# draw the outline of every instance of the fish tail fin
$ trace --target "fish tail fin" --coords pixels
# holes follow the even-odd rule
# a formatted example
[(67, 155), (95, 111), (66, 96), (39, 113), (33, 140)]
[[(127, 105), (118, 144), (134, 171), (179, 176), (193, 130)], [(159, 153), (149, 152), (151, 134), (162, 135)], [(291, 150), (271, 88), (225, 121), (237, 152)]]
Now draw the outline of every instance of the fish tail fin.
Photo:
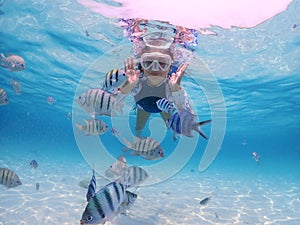
[(2, 52), (1, 55), (1, 61), (5, 60), (6, 58)]
[(75, 124), (79, 131), (80, 131), (84, 130), (84, 126), (79, 124)]
[(205, 125), (211, 122), (211, 120), (205, 120), (207, 121), (202, 121), (197, 123), (199, 127), (200, 126)]
[(125, 103), (121, 101), (129, 94), (123, 94), (119, 92), (116, 96), (116, 109), (115, 107), (116, 111), (118, 111), (122, 116), (123, 114), (123, 105), (124, 107)]
[(131, 149), (132, 147), (132, 143), (130, 143), (127, 139), (123, 137), (118, 133), (116, 136), (122, 140), (124, 142), (125, 146), (123, 149), (124, 153), (125, 152)]
[(205, 139), (208, 139), (206, 135), (199, 129), (197, 125), (192, 129), (194, 130)]
[(122, 116), (123, 114), (123, 110), (124, 102), (118, 102), (116, 109)]
[(193, 129), (198, 133), (200, 134), (198, 135), (201, 135), (204, 139), (208, 139), (205, 133), (204, 133), (200, 130), (198, 126), (201, 126), (211, 122), (211, 120), (207, 120), (205, 121), (204, 121), (196, 123)]

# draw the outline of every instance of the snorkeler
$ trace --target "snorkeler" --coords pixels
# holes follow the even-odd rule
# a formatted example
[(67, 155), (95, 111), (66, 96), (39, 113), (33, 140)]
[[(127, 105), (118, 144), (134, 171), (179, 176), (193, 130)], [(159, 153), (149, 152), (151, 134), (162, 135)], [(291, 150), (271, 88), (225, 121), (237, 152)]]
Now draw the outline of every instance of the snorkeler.
[(157, 105), (157, 101), (164, 98), (175, 104), (177, 109), (186, 109), (187, 95), (183, 88), (180, 86), (181, 80), (189, 64), (187, 63), (182, 63), (178, 68), (176, 72), (170, 78), (168, 74), (172, 67), (173, 59), (172, 47), (173, 41), (172, 37), (162, 34), (152, 33), (143, 37), (144, 46), (138, 54), (139, 63), (142, 70), (136, 68), (136, 63), (133, 57), (128, 58), (125, 64), (125, 72), (128, 79), (120, 89), (121, 94), (133, 94), (137, 107), (137, 114), (135, 130), (137, 136), (140, 136), (143, 129), (151, 113), (159, 113), (165, 122), (170, 118), (171, 114), (160, 110)]

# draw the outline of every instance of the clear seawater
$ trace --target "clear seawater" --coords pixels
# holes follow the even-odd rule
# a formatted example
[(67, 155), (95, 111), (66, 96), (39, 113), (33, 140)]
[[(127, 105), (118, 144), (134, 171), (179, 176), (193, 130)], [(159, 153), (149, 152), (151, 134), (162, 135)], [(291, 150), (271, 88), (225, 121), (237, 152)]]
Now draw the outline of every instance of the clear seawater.
[[(119, 216), (109, 224), (153, 225), (166, 224), (300, 224), (300, 149), (299, 145), (300, 119), (300, 0), (295, 0), (286, 10), (253, 28), (245, 29), (234, 28), (227, 30), (217, 27), (213, 28), (217, 35), (199, 35), (199, 43), (196, 49), (197, 58), (206, 64), (221, 89), (226, 108), (226, 132), (218, 155), (209, 167), (203, 171), (198, 170), (199, 163), (208, 142), (200, 137), (190, 160), (178, 173), (161, 183), (140, 187), (137, 191), (139, 197), (131, 208), (128, 216)], [(67, 117), (68, 111), (75, 115), (73, 104), (78, 86), (86, 82), (87, 88), (99, 86), (103, 79), (103, 74), (85, 81), (85, 75), (95, 61), (104, 67), (112, 61), (105, 62), (105, 53), (130, 46), (130, 42), (126, 39), (116, 21), (92, 12), (75, 1), (4, 1), (0, 9), (0, 53), (21, 55), (26, 61), (26, 71), (12, 72), (0, 67), (0, 87), (6, 90), (10, 103), (0, 107), (0, 167), (10, 168), (18, 174), (23, 184), (16, 188), (7, 189), (1, 184), (0, 191), (0, 225), (25, 224), (78, 224), (86, 204), (85, 198), (86, 190), (77, 184), (82, 180), (89, 180), (91, 176), (91, 162), (87, 162), (76, 140), (77, 131), (73, 121)], [(194, 85), (193, 78), (198, 74), (191, 74), (183, 78), (183, 83), (194, 104), (201, 120), (208, 119), (211, 114), (205, 94)], [(113, 157), (123, 153), (121, 143), (108, 132), (100, 137)], [(162, 144), (168, 158), (176, 146), (169, 131), (164, 130)], [(19, 81), (22, 87), (22, 95), (16, 95), (11, 86), (11, 79)], [(115, 63), (119, 66), (127, 56), (116, 54)], [(145, 162), (128, 154), (128, 161), (133, 164)], [(32, 159), (36, 159), (40, 166), (35, 170), (28, 165)], [(97, 179), (99, 188), (108, 182), (99, 175)], [(257, 152), (261, 157), (258, 165), (252, 157), (252, 152)], [(212, 198), (204, 207), (198, 202), (206, 197)], [(47, 101), (48, 95), (57, 100), (51, 106)], [(211, 133), (209, 125), (202, 128), (207, 134)], [(40, 191), (35, 190), (36, 182), (40, 182)], [(159, 129), (154, 135), (160, 136)], [(119, 132), (126, 132), (120, 127)]]

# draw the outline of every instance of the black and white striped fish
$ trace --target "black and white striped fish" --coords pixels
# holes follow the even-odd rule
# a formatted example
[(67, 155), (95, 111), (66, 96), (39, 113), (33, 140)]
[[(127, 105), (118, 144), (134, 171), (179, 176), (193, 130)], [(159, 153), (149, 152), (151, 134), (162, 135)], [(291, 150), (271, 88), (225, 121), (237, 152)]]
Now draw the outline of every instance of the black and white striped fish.
[(106, 123), (98, 119), (87, 119), (89, 120), (85, 120), (86, 125), (84, 125), (76, 124), (76, 127), (81, 131), (86, 131), (86, 135), (99, 135), (103, 134), (107, 131), (109, 127), (106, 124)]
[(128, 147), (123, 150), (126, 151), (131, 149), (134, 151), (130, 154), (140, 156), (148, 160), (156, 160), (164, 157), (164, 153), (162, 148), (159, 143), (155, 140), (149, 137), (145, 138), (142, 138), (136, 137), (136, 139), (134, 143), (130, 143), (130, 142), (123, 138), (123, 139), (127, 146)]
[(127, 75), (126, 77), (125, 71), (118, 69), (114, 69), (105, 74), (105, 78), (102, 85), (102, 89), (108, 91), (112, 91), (110, 92), (115, 93), (118, 91), (118, 87), (122, 86), (127, 80)]
[(93, 174), (89, 184), (88, 189), (86, 196), (88, 202), (90, 199), (90, 198), (94, 196), (96, 192), (96, 182), (95, 171), (93, 168)]
[(128, 187), (137, 186), (143, 182), (149, 176), (147, 172), (142, 168), (137, 166), (130, 166), (123, 170), (123, 171), (120, 177), (120, 183), (121, 183), (128, 186)]
[(120, 206), (126, 199), (126, 186), (118, 182), (111, 182), (102, 188), (92, 197), (90, 199), (82, 215), (80, 222), (81, 225), (90, 224), (103, 224), (108, 221), (112, 219), (118, 212)]
[(0, 184), (4, 185), (9, 188), (16, 187), (22, 184), (21, 180), (20, 179), (16, 173), (9, 169), (5, 168), (0, 168)]
[(176, 110), (175, 105), (165, 98), (162, 98), (158, 100), (157, 99), (156, 104), (158, 108), (159, 109), (163, 112), (168, 113), (172, 113)]
[(102, 90), (98, 88), (93, 88), (95, 89), (90, 89), (78, 97), (77, 102), (86, 112), (92, 115), (103, 115), (112, 116), (116, 115), (116, 111), (117, 111), (121, 114), (123, 114), (122, 108), (124, 104), (121, 101), (123, 97), (117, 96), (114, 95), (106, 91)]
[(200, 122), (196, 122), (195, 119), (198, 117), (189, 111), (185, 109), (183, 109), (173, 114), (166, 122), (168, 127), (172, 130), (174, 134), (173, 139), (176, 140), (176, 134), (180, 134), (184, 135), (188, 137), (193, 137), (192, 133), (192, 130), (194, 130), (200, 134), (203, 138), (207, 139), (207, 137), (199, 128), (199, 126), (204, 125), (211, 122), (211, 120), (208, 120)]
[(1, 88), (0, 89), (0, 105), (7, 105), (9, 102), (7, 94), (5, 90)]
[(1, 53), (1, 57), (0, 64), (1, 66), (8, 69), (13, 72), (16, 71), (20, 71), (25, 69), (25, 64), (24, 60), (21, 56), (15, 55), (10, 55), (7, 57), (5, 57), (5, 55)]

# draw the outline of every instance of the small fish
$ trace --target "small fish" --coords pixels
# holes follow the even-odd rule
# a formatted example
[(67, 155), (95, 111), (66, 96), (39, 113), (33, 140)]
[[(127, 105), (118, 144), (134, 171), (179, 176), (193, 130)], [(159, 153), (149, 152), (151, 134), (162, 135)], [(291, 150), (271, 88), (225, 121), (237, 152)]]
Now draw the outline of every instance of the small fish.
[(218, 218), (219, 218), (219, 216), (217, 212), (215, 212), (215, 217)]
[(117, 211), (122, 215), (126, 215), (131, 206), (135, 201), (137, 198), (137, 194), (131, 192), (126, 190), (125, 198), (124, 200), (119, 207)]
[(124, 71), (119, 69), (114, 69), (105, 74), (105, 78), (102, 85), (102, 90), (111, 91), (113, 92), (111, 93), (117, 93), (119, 87), (123, 85), (127, 80), (127, 77)]
[(183, 109), (175, 113), (168, 119), (166, 123), (168, 127), (172, 130), (174, 134), (173, 139), (176, 140), (176, 134), (180, 134), (184, 135), (188, 137), (193, 137), (191, 131), (194, 130), (200, 134), (203, 138), (207, 139), (206, 135), (199, 129), (199, 126), (201, 126), (211, 122), (211, 120), (208, 120), (200, 122), (196, 122), (195, 119), (198, 117), (189, 111), (185, 109)]
[(67, 119), (70, 120), (72, 116), (70, 112), (68, 112), (67, 115)]
[(211, 198), (212, 197), (206, 197), (208, 198), (204, 198), (204, 199), (200, 201), (200, 205), (206, 205)]
[(86, 112), (92, 115), (103, 115), (112, 116), (116, 115), (116, 111), (117, 111), (121, 114), (123, 114), (122, 108), (124, 104), (121, 100), (124, 96), (120, 98), (106, 91), (100, 89), (94, 88), (96, 89), (90, 89), (78, 97), (77, 102)]
[(39, 183), (36, 183), (36, 190), (39, 191), (40, 185)]
[(243, 139), (241, 143), (243, 146), (246, 146), (248, 143), (246, 139)]
[(52, 96), (48, 96), (47, 99), (47, 101), (49, 105), (53, 105), (56, 101)]
[(167, 113), (173, 113), (176, 109), (174, 104), (170, 102), (165, 98), (162, 98), (158, 100), (157, 99), (156, 104), (158, 108), (159, 109), (164, 112)]
[(120, 134), (120, 133), (116, 128), (112, 127), (111, 130), (112, 135), (115, 135), (116, 136)]
[(36, 169), (38, 166), (38, 164), (36, 160), (32, 160), (29, 165), (34, 169)]
[(258, 165), (260, 161), (260, 156), (257, 152), (253, 152), (252, 155), (254, 159), (257, 163)]
[(94, 196), (96, 191), (96, 182), (95, 171), (93, 168), (93, 174), (89, 184), (88, 189), (86, 196), (88, 202), (90, 199), (90, 198)]
[(126, 186), (118, 182), (111, 182), (102, 188), (92, 197), (90, 199), (82, 215), (80, 222), (81, 225), (90, 224), (103, 224), (108, 221), (112, 219), (117, 213), (120, 206), (126, 199)]
[(124, 142), (127, 143), (127, 148), (124, 149), (124, 151), (131, 150), (129, 149), (134, 150), (131, 154), (140, 156), (148, 160), (156, 160), (164, 157), (164, 153), (162, 148), (159, 143), (155, 140), (149, 137), (145, 138), (136, 137), (134, 143), (130, 143), (130, 142), (123, 138)]
[(15, 93), (15, 94), (20, 95), (22, 91), (22, 88), (20, 84), (17, 80), (11, 80), (11, 84)]
[(0, 64), (1, 66), (8, 69), (13, 72), (18, 71), (25, 70), (25, 64), (24, 60), (21, 56), (15, 55), (10, 55), (7, 57), (5, 57), (5, 55), (1, 53), (1, 57)]
[(122, 172), (127, 168), (126, 159), (123, 155), (122, 155), (118, 157), (116, 161), (111, 164), (109, 168), (105, 171), (105, 175), (108, 177), (113, 177), (118, 178), (120, 177)]
[(0, 105), (7, 105), (9, 102), (7, 94), (5, 90), (1, 88), (0, 89)]
[(22, 184), (21, 180), (20, 179), (16, 173), (9, 169), (5, 168), (0, 168), (0, 184), (2, 184), (9, 188), (16, 187)]
[(137, 166), (130, 166), (123, 170), (123, 171), (120, 177), (119, 182), (129, 187), (136, 186), (137, 186), (143, 182), (145, 181), (145, 179), (149, 177), (148, 173), (142, 168)]
[(84, 125), (76, 124), (76, 126), (79, 130), (80, 131), (86, 131), (86, 135), (101, 135), (105, 133), (108, 129), (108, 127), (105, 122), (102, 121), (98, 119), (88, 119), (90, 120), (85, 120), (86, 125)]

